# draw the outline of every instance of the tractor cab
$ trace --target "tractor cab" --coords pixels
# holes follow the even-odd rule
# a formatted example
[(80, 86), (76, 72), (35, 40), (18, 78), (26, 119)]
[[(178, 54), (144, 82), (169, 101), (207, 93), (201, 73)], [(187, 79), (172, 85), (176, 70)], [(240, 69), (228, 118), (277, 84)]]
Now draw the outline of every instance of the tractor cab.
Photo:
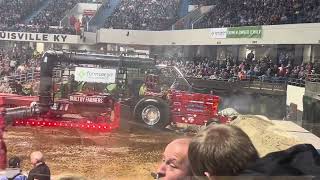
[(173, 66), (161, 65), (157, 65), (155, 70), (148, 74), (147, 75), (145, 79), (145, 85), (146, 89), (145, 91), (145, 95), (156, 95), (161, 97), (163, 96), (165, 97), (170, 90), (181, 91), (190, 92), (194, 92), (195, 88), (193, 88), (191, 84), (188, 81), (183, 75), (177, 67)]

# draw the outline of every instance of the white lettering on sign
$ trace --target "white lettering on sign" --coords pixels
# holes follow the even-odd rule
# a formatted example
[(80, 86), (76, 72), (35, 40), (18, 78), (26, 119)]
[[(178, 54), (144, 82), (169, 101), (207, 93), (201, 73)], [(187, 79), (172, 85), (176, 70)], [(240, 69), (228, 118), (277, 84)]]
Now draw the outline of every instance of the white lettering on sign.
[(70, 101), (77, 102), (92, 103), (96, 103), (100, 104), (104, 103), (104, 99), (101, 97), (94, 97), (78, 96), (70, 96)]
[(17, 41), (23, 41), (42, 42), (61, 43), (69, 43), (76, 44), (80, 38), (76, 35), (56, 34), (37, 33), (19, 32), (13, 32), (3, 31), (1, 32), (0, 33), (0, 40)]
[(78, 81), (86, 82), (101, 83), (115, 83), (116, 79), (116, 70), (114, 69), (104, 69), (92, 68), (88, 68), (76, 67), (75, 74), (75, 80)]

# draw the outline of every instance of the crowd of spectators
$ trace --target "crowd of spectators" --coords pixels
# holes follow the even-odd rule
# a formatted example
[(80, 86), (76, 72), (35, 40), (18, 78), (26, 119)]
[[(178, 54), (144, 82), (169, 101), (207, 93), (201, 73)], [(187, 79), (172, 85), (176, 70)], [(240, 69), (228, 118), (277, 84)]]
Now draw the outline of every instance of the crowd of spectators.
[(268, 25), (285, 24), (308, 23), (313, 23), (320, 22), (320, 5), (318, 0), (224, 0), (215, 1), (215, 8), (209, 13), (203, 17), (203, 19), (196, 24), (196, 28), (223, 27), (243, 26), (256, 25)]
[(43, 10), (35, 17), (31, 20), (30, 24), (36, 25), (47, 26), (59, 26), (59, 24), (62, 19), (66, 14), (69, 10), (70, 10), (78, 3), (82, 2), (86, 2), (86, 0), (67, 0), (69, 1), (61, 0), (52, 0), (54, 1), (50, 1), (48, 6)]
[(49, 0), (49, 3), (46, 8), (41, 11), (29, 22), (26, 21), (29, 16), (33, 13), (37, 11), (40, 7), (44, 5), (45, 0), (4, 0), (0, 2), (0, 31), (30, 32), (37, 33), (42, 33), (65, 34), (76, 34), (76, 30), (74, 26), (68, 27), (60, 27), (60, 22), (69, 10), (71, 10), (77, 3), (86, 2), (92, 2), (92, 0), (70, 0), (66, 1), (62, 0)]
[(211, 5), (215, 4), (215, 1), (209, 0), (190, 0), (190, 4), (193, 5), (204, 6)]
[(171, 25), (175, 23), (177, 19), (177, 11), (179, 2), (176, 0), (121, 0), (119, 7), (116, 8), (114, 12), (110, 17), (106, 19), (105, 26), (106, 28), (121, 29), (144, 30), (165, 30), (170, 29)]
[[(32, 88), (37, 82), (31, 79), (27, 80), (28, 77), (27, 74), (38, 72), (40, 71), (40, 62), (41, 54), (37, 52), (33, 49), (29, 47), (30, 48), (16, 48), (10, 49), (0, 49), (0, 93), (16, 93), (21, 94), (28, 95)], [(24, 81), (20, 83), (21, 79), (19, 81), (15, 78), (23, 77)], [(11, 80), (13, 76), (15, 80)]]
[(241, 80), (252, 80), (275, 81), (285, 81), (290, 79), (301, 80), (305, 80), (309, 76), (313, 74), (319, 74), (319, 67), (311, 63), (303, 63), (300, 65), (293, 65), (293, 62), (287, 58), (282, 59), (280, 55), (277, 63), (267, 56), (258, 60), (250, 59), (250, 53), (245, 60), (238, 63), (234, 63), (234, 59), (232, 57), (228, 57), (226, 60), (220, 61), (214, 60), (216, 61), (209, 60), (209, 58), (198, 57), (191, 60), (179, 60), (165, 61), (164, 63), (168, 64), (172, 64), (176, 66), (184, 73), (186, 77), (207, 79), (216, 80), (232, 81)]
[[(191, 0), (190, 4), (199, 5), (215, 5), (215, 8), (194, 25), (195, 28), (226, 27), (240, 26), (259, 25), (292, 24), (299, 23), (313, 23), (320, 22), (320, 4), (318, 0), (219, 0), (215, 1), (205, 0)], [(71, 28), (52, 28), (52, 26), (59, 26), (59, 23), (69, 10), (73, 8), (77, 3), (84, 2), (92, 2), (92, 0), (49, 0), (49, 4), (34, 17), (27, 25), (24, 19), (36, 11), (44, 4), (46, 0), (4, 0), (0, 2), (0, 30), (15, 31), (23, 31), (45, 33), (57, 33), (76, 34), (76, 31), (72, 25)], [(122, 0), (111, 16), (106, 19), (105, 28), (121, 29), (144, 30), (168, 30), (178, 19), (178, 12), (179, 0)]]
[(5, 26), (10, 27), (16, 25), (14, 24), (22, 23), (23, 19), (34, 12), (37, 8), (39, 8), (44, 1), (45, 0), (2, 0), (4, 1), (0, 1), (0, 26)]

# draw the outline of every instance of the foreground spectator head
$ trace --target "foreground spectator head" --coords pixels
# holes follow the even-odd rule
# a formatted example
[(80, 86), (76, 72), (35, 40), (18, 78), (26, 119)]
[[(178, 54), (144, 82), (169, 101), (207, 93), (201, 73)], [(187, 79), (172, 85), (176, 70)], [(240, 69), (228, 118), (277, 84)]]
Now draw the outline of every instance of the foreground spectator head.
[(49, 167), (45, 164), (43, 155), (40, 151), (36, 151), (36, 152), (31, 153), (30, 158), (32, 165), (33, 163), (34, 168), (30, 171), (28, 176), (28, 180), (50, 180), (50, 177), (51, 175)]
[(13, 157), (11, 157), (8, 162), (9, 169), (10, 168), (20, 168), (21, 162), (20, 158), (15, 156)]
[(42, 153), (39, 151), (34, 151), (36, 152), (32, 152), (30, 156), (31, 164), (35, 166), (39, 163), (43, 162), (44, 159), (42, 158), (44, 158)]
[(240, 128), (234, 126), (222, 125), (213, 125), (208, 127), (193, 138), (191, 142), (189, 147), (188, 156), (190, 161), (193, 174), (197, 179), (218, 179), (223, 176), (234, 176), (239, 174), (243, 170), (247, 167), (250, 162), (253, 162), (259, 158), (258, 153), (252, 143), (247, 134), (243, 132)]
[(160, 177), (165, 180), (184, 180), (190, 178), (191, 173), (190, 166), (188, 158), (188, 148), (191, 140), (189, 139), (177, 139), (168, 144), (163, 154), (163, 158), (162, 162), (159, 167), (158, 172), (157, 172)]

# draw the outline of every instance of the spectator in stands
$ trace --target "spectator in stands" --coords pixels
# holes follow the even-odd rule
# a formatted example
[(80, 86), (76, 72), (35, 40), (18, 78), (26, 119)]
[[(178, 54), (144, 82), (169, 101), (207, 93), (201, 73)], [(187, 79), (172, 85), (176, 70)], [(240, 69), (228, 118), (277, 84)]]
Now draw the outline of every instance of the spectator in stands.
[(247, 56), (248, 63), (252, 63), (252, 62), (255, 57), (254, 53), (253, 52), (252, 50)]
[(188, 158), (188, 146), (189, 148), (190, 139), (177, 139), (168, 144), (164, 152), (162, 162), (160, 165), (157, 173), (159, 178), (161, 178), (165, 180), (187, 180), (192, 177), (191, 176), (190, 165)]
[(30, 171), (28, 176), (28, 180), (50, 180), (51, 175), (49, 167), (48, 167), (44, 161), (44, 157), (42, 153), (38, 151), (31, 153), (30, 157), (31, 163), (32, 164), (34, 168)]
[(26, 19), (29, 15), (33, 13), (41, 7), (45, 1), (41, 0), (26, 0), (20, 1), (4, 0), (0, 2), (0, 30), (3, 31), (28, 32), (41, 33), (68, 34), (75, 34), (73, 26), (67, 27), (57, 27), (61, 25), (59, 23), (70, 9), (74, 7), (77, 3), (82, 2), (86, 2), (90, 0), (71, 0), (67, 1), (61, 0), (50, 1), (48, 7), (38, 13), (29, 23), (25, 23)]
[(240, 128), (234, 126), (222, 125), (211, 125), (202, 131), (193, 138), (190, 144), (188, 152), (189, 161), (192, 162), (191, 166), (193, 174), (196, 178), (202, 178), (206, 176), (209, 179), (218, 179), (219, 176), (235, 176), (239, 174), (248, 167), (250, 162), (255, 162), (259, 158), (258, 153), (247, 134), (243, 132)]
[(76, 21), (76, 17), (73, 15), (72, 15), (69, 20), (69, 23), (71, 27), (74, 27)]

